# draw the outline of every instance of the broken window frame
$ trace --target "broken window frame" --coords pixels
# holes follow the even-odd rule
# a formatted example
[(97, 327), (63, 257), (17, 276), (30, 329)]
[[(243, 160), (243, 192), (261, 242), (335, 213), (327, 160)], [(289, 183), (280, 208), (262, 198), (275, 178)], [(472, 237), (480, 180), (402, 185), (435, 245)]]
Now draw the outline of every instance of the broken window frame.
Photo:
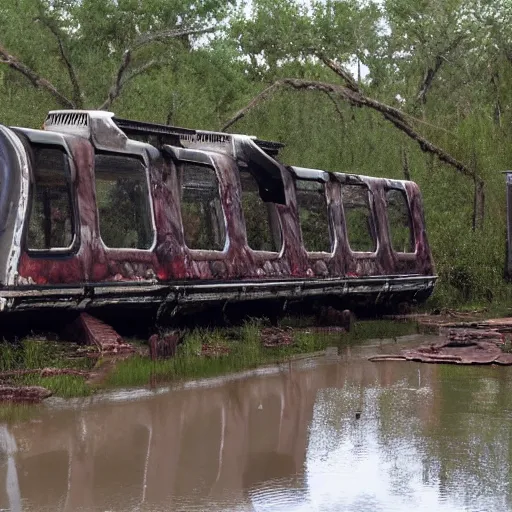
[[(76, 254), (80, 246), (80, 224), (77, 195), (76, 189), (74, 185), (74, 177), (76, 172), (72, 156), (68, 149), (64, 144), (29, 142), (30, 148), (30, 189), (26, 219), (26, 227), (24, 237), (24, 244), (26, 252), (32, 258), (63, 255), (68, 256)], [(61, 152), (65, 168), (68, 197), (71, 210), (70, 218), (72, 238), (70, 244), (65, 247), (53, 247), (41, 249), (29, 247), (29, 231), (32, 218), (37, 183), (36, 180), (36, 152), (43, 149), (56, 150)]]
[[(202, 159), (181, 159), (177, 161), (176, 169), (178, 174), (179, 192), (179, 203), (180, 219), (184, 245), (190, 253), (193, 259), (200, 260), (219, 259), (223, 259), (227, 252), (230, 244), (228, 225), (226, 213), (222, 199), (221, 183), (214, 163), (210, 158)], [(192, 248), (188, 246), (186, 238), (184, 222), (183, 221), (183, 200), (184, 182), (183, 178), (186, 171), (185, 169), (187, 165), (207, 168), (214, 172), (216, 183), (217, 181), (217, 191), (219, 204), (222, 214), (222, 218), (224, 230), (224, 244), (223, 249), (211, 249), (207, 248), (203, 249)]]
[[(396, 254), (403, 256), (415, 257), (417, 252), (416, 245), (416, 240), (410, 204), (408, 195), (405, 189), (400, 187), (385, 186), (384, 191), (386, 202), (386, 219), (390, 249)], [(394, 248), (392, 230), (389, 217), (388, 199), (387, 195), (389, 191), (397, 191), (403, 196), (407, 210), (410, 239), (410, 243), (413, 250), (411, 251), (398, 251)]]
[[(341, 207), (343, 211), (343, 229), (347, 245), (352, 255), (356, 257), (375, 257), (379, 248), (380, 242), (376, 227), (376, 217), (374, 209), (374, 201), (373, 194), (368, 184), (362, 181), (360, 182), (342, 181), (340, 193)], [(352, 248), (350, 241), (350, 235), (345, 206), (343, 198), (343, 188), (348, 186), (359, 187), (366, 190), (368, 201), (367, 205), (372, 224), (372, 229), (370, 234), (374, 243), (374, 251), (359, 251)]]
[[(151, 191), (151, 184), (148, 166), (140, 154), (125, 153), (109, 151), (95, 151), (95, 161), (93, 178), (95, 189), (95, 204), (98, 223), (98, 237), (106, 251), (132, 251), (146, 253), (150, 253), (155, 250), (157, 242), (157, 232), (155, 218), (153, 199)], [(106, 156), (122, 158), (129, 158), (138, 162), (141, 166), (145, 178), (149, 209), (150, 223), (150, 227), (152, 234), (152, 242), (148, 248), (114, 247), (106, 244), (101, 234), (101, 214), (99, 208), (97, 197), (96, 182), (96, 156)]]
[[(333, 256), (336, 249), (337, 242), (335, 229), (333, 227), (331, 208), (327, 195), (326, 181), (317, 177), (309, 179), (305, 177), (300, 177), (296, 176), (294, 179), (296, 199), (296, 204), (298, 216), (298, 221), (301, 237), (302, 246), (310, 258), (328, 258)], [(298, 192), (300, 192), (298, 185), (299, 182), (310, 183), (314, 183), (321, 186), (323, 190), (323, 195), (325, 202), (327, 221), (327, 227), (330, 241), (331, 251), (309, 251), (304, 242), (302, 223), (300, 220), (300, 206), (298, 198)]]
[[(278, 259), (284, 250), (284, 238), (281, 220), (277, 208), (276, 203), (271, 201), (265, 201), (262, 197), (260, 183), (252, 171), (248, 168), (239, 166), (238, 182), (240, 193), (240, 205), (244, 223), (246, 242), (249, 249), (256, 254), (269, 259)], [(274, 251), (261, 249), (254, 249), (249, 243), (246, 216), (243, 205), (243, 198), (244, 190), (242, 184), (242, 179), (244, 174), (249, 175), (257, 189), (249, 191), (257, 194), (262, 204), (266, 206), (267, 212), (267, 223), (269, 231), (277, 250)]]

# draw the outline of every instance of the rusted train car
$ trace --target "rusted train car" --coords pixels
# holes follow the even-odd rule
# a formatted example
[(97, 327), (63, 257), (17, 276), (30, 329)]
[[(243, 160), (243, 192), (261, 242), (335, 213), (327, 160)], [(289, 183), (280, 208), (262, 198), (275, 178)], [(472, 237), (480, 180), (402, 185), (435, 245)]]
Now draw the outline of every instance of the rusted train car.
[(436, 278), (427, 238), (420, 192), (416, 183), (286, 166), (276, 158), (282, 145), (242, 135), (191, 130), (122, 119), (103, 111), (50, 111), (41, 131), (0, 125), (0, 309), (3, 313), (32, 310), (82, 311), (97, 308), (122, 311), (147, 306), (161, 320), (180, 313), (212, 308), (218, 311), (242, 310), (275, 314), (297, 306), (301, 312), (325, 303), (337, 308), (397, 307), (402, 302), (423, 301), (431, 294)]

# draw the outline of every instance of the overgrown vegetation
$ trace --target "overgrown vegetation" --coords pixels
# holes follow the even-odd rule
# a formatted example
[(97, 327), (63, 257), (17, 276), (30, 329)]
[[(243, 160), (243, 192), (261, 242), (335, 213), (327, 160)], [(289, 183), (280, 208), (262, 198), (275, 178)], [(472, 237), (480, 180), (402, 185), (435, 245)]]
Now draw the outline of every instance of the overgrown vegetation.
[[(178, 379), (206, 377), (244, 370), (267, 364), (286, 361), (301, 354), (310, 354), (324, 350), (328, 347), (342, 347), (358, 341), (374, 338), (390, 338), (417, 332), (417, 326), (413, 323), (385, 321), (360, 322), (351, 333), (320, 331), (314, 328), (290, 328), (292, 344), (265, 348), (262, 337), (262, 323), (258, 321), (251, 321), (239, 328), (225, 329), (196, 329), (190, 332), (179, 347), (175, 358), (157, 361), (152, 361), (143, 357), (136, 357), (120, 362), (106, 380), (107, 386), (127, 386), (163, 383)], [(213, 356), (205, 355), (213, 352)]]
[[(104, 378), (90, 385), (83, 376), (63, 375), (44, 377), (38, 374), (10, 376), (2, 381), (15, 385), (36, 385), (48, 388), (58, 397), (86, 396), (103, 388), (155, 385), (182, 379), (214, 376), (254, 368), (261, 365), (287, 361), (301, 354), (310, 354), (331, 347), (340, 347), (371, 338), (391, 338), (417, 332), (417, 327), (414, 323), (390, 321), (371, 321), (358, 323), (350, 334), (338, 330), (324, 331), (295, 324), (293, 328), (284, 324), (283, 328), (277, 330), (277, 338), (282, 336), (288, 343), (267, 347), (264, 343), (275, 331), (266, 334), (263, 321), (250, 321), (239, 327), (227, 329), (196, 329), (189, 331), (179, 346), (175, 357), (153, 361), (142, 353), (118, 362), (106, 372)], [(92, 369), (92, 358), (69, 358), (71, 351), (63, 341), (59, 344), (37, 339), (28, 339), (14, 345), (4, 343), (0, 348), (0, 372), (51, 367), (55, 368)], [(97, 361), (94, 370), (101, 370), (102, 361)]]
[[(49, 109), (68, 107), (109, 108), (124, 117), (218, 130), (256, 95), (278, 79), (290, 78), (341, 85), (399, 110), (414, 130), (462, 163), (465, 171), (449, 166), (426, 153), (397, 127), (397, 118), (366, 108), (358, 108), (344, 96), (319, 91), (276, 89), (230, 129), (287, 143), (282, 159), (291, 164), (372, 175), (414, 179), (423, 191), (429, 237), (440, 277), (433, 306), (507, 301), (512, 294), (503, 280), (505, 225), (504, 179), (500, 172), (512, 166), (512, 95), (509, 84), (512, 73), (512, 6), (503, 0), (485, 4), (476, 0), (441, 0), (419, 3), (406, 0), (387, 0), (383, 2), (335, 1), (253, 0), (249, 13), (244, 3), (181, 0), (171, 3), (161, 0), (136, 4), (129, 0), (79, 1), (22, 0), (1, 5), (0, 11), (0, 93), (0, 121), (6, 124), (39, 127)], [(485, 204), (481, 204), (480, 184), (484, 186)]]
[[(15, 343), (0, 342), (0, 372), (52, 368), (88, 369), (94, 364), (93, 360), (86, 357), (77, 357), (75, 352), (77, 347), (73, 344), (52, 342), (44, 338), (28, 338)], [(56, 395), (64, 397), (85, 396), (91, 393), (91, 389), (87, 386), (84, 377), (71, 375), (59, 375), (43, 377), (37, 374), (29, 374), (27, 375), (13, 375), (0, 382), (18, 386), (41, 386), (50, 390)]]

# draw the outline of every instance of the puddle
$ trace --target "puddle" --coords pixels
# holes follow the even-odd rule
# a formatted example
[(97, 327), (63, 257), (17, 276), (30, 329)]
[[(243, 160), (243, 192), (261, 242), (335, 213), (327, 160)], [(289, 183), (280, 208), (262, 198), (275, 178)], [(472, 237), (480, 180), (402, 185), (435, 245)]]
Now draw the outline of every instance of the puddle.
[(25, 511), (221, 511), (432, 511), (506, 511), (512, 507), (509, 478), (512, 468), (510, 441), (512, 434), (512, 374), (509, 368), (452, 366), (394, 362), (371, 363), (366, 358), (426, 341), (427, 337), (419, 336), (384, 340), (370, 340), (358, 345), (329, 350), (317, 357), (217, 378), (189, 381), (156, 389), (121, 390), (75, 400), (51, 399), (28, 418), (0, 424), (0, 510)]

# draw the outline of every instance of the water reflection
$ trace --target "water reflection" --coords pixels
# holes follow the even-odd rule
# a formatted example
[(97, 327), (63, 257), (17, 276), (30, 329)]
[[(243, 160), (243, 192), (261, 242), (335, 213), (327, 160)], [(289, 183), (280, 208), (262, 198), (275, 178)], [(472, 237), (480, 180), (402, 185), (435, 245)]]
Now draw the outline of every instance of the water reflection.
[(293, 366), (275, 374), (230, 381), (214, 387), (190, 387), (122, 403), (88, 403), (76, 408), (45, 410), (37, 420), (0, 427), (0, 510), (121, 511), (199, 510), (266, 511), (408, 511), (509, 510), (511, 506), (510, 477), (512, 458), (510, 449), (512, 408), (510, 370), (505, 368), (464, 368), (403, 363), (368, 363), (355, 349), (338, 360), (301, 369)]

